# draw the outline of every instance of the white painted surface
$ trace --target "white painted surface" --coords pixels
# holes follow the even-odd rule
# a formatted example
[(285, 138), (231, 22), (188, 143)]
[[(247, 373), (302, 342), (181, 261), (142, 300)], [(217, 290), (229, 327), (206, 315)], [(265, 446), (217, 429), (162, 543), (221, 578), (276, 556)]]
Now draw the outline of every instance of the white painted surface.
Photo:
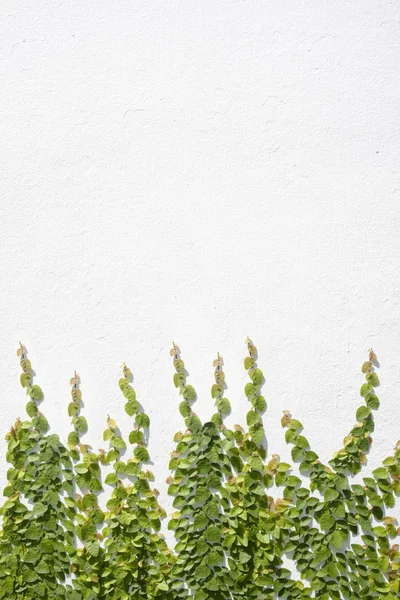
[[(269, 406), (265, 419), (270, 451), (288, 455), (279, 421), (283, 409), (290, 409), (302, 422), (315, 450), (327, 461), (353, 423), (362, 376), (359, 369), (371, 344), (381, 359), (381, 406), (368, 469), (378, 465), (399, 437), (400, 292), (400, 172), (399, 121), (400, 7), (398, 1), (204, 1), (27, 1), (2, 0), (0, 7), (0, 112), (2, 140), (0, 351), (1, 355), (1, 427), (4, 433), (16, 416), (24, 414), (24, 399), (15, 352), (20, 339), (25, 343), (46, 398), (42, 408), (55, 428), (66, 434), (70, 428), (66, 415), (70, 377), (75, 369), (81, 374), (85, 411), (91, 427), (86, 439), (98, 449), (107, 412), (129, 429), (117, 383), (122, 360), (133, 368), (138, 396), (152, 418), (150, 448), (164, 505), (168, 455), (173, 448), (172, 434), (182, 426), (168, 350), (172, 339), (178, 342), (199, 397), (196, 407), (203, 419), (212, 414), (212, 360), (218, 350), (223, 354), (233, 413), (228, 422), (243, 421), (247, 404), (242, 391), (246, 378), (241, 366), (246, 335), (252, 336), (259, 349), (259, 364), (267, 376), (264, 390)], [(4, 443), (1, 482), (5, 482)]]

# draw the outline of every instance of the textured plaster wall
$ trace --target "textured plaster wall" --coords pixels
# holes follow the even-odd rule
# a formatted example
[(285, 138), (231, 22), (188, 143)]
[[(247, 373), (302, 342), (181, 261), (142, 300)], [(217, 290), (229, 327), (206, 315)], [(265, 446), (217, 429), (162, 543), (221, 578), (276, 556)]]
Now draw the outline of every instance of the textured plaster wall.
[[(2, 0), (0, 7), (0, 76), (1, 172), (0, 423), (3, 433), (25, 408), (15, 352), (19, 339), (27, 345), (38, 379), (47, 394), (42, 408), (55, 428), (66, 434), (70, 428), (66, 414), (72, 370), (79, 371), (90, 431), (85, 439), (99, 449), (107, 412), (129, 430), (117, 382), (123, 360), (133, 369), (138, 396), (152, 419), (150, 447), (162, 500), (173, 433), (182, 426), (169, 355), (171, 340), (178, 342), (199, 398), (195, 408), (203, 419), (212, 414), (212, 361), (218, 350), (224, 358), (233, 423), (243, 421), (247, 406), (242, 390), (246, 379), (242, 366), (245, 336), (251, 335), (259, 349), (259, 363), (266, 373), (264, 392), (269, 404), (265, 419), (269, 450), (288, 457), (279, 420), (284, 409), (290, 409), (305, 424), (305, 432), (323, 459), (328, 460), (353, 423), (362, 378), (359, 368), (371, 345), (380, 357), (381, 399), (369, 468), (375, 467), (400, 436), (400, 256), (400, 93), (400, 6), (398, 1), (254, 1), (230, 0), (162, 1)], [(5, 482), (5, 443), (1, 441), (1, 483)]]

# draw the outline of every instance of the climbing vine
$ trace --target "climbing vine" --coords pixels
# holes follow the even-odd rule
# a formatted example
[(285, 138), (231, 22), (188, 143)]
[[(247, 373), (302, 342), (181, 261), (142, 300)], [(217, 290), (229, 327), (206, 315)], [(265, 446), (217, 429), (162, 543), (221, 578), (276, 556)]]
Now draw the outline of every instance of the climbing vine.
[[(158, 501), (148, 444), (150, 420), (135, 395), (132, 372), (124, 363), (118, 385), (122, 394), (130, 432), (125, 440), (114, 418), (108, 414), (103, 439), (106, 447), (95, 452), (83, 439), (89, 427), (84, 415), (80, 376), (75, 372), (70, 381), (72, 395), (67, 408), (72, 427), (65, 444), (51, 430), (40, 405), (45, 399), (41, 387), (34, 382), (34, 372), (25, 347), (21, 343), (17, 353), (21, 368), (20, 382), (27, 395), (26, 420), (18, 418), (7, 434), (7, 484), (3, 492), (4, 501), (0, 511), (0, 600), (162, 600), (260, 600), (317, 598), (321, 600), (394, 599), (400, 596), (399, 504), (400, 488), (400, 440), (379, 468), (362, 477), (375, 428), (373, 413), (379, 408), (377, 358), (372, 349), (361, 369), (365, 379), (360, 390), (361, 404), (355, 414), (355, 423), (328, 464), (323, 464), (306, 437), (301, 422), (285, 409), (281, 421), (291, 452), (291, 464), (282, 462), (278, 454), (266, 455), (266, 433), (271, 425), (266, 418), (267, 403), (262, 393), (264, 378), (254, 343), (248, 338), (244, 366), (249, 378), (243, 393), (248, 405), (245, 425), (227, 426), (226, 419), (231, 409), (221, 354), (213, 362), (213, 374), (210, 385), (216, 409), (210, 420), (203, 423), (194, 410), (198, 395), (190, 383), (178, 345), (172, 344), (173, 382), (180, 396), (179, 411), (183, 419), (182, 429), (175, 434), (166, 483), (174, 510), (168, 517)], [(176, 544), (171, 550), (162, 532), (165, 527), (175, 536)]]

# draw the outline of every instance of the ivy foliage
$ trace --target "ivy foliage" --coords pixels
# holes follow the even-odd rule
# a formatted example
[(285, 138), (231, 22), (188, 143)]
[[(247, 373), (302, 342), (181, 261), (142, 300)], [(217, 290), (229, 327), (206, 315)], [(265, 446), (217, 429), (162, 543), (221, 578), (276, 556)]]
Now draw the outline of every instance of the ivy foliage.
[(21, 386), (25, 388), (28, 399), (26, 410), (29, 419), (22, 421), (19, 417), (7, 434), (8, 448), (6, 458), (11, 466), (7, 472), (8, 483), (3, 492), (6, 500), (0, 510), (2, 518), (2, 529), (0, 533), (0, 598), (35, 600), (39, 597), (47, 600), (64, 598), (67, 588), (65, 581), (70, 569), (70, 556), (74, 546), (74, 530), (62, 493), (72, 487), (73, 471), (69, 453), (61, 443), (58, 434), (49, 434), (49, 425), (46, 418), (39, 409), (39, 404), (43, 399), (43, 393), (39, 385), (33, 383), (33, 374), (31, 362), (27, 357), (25, 348), (21, 345), (18, 351), (22, 372), (20, 376)]
[[(72, 426), (65, 446), (56, 433), (51, 433), (47, 419), (38, 407), (44, 399), (23, 344), (18, 349), (21, 371), (20, 381), (27, 394), (26, 420), (18, 419), (6, 435), (8, 470), (1, 515), (0, 546), (0, 600), (143, 600), (241, 600), (306, 599), (335, 600), (380, 599), (393, 600), (400, 597), (400, 563), (398, 509), (400, 490), (400, 440), (381, 466), (363, 478), (374, 430), (374, 412), (379, 408), (377, 358), (372, 349), (361, 370), (365, 380), (360, 389), (361, 404), (355, 413), (356, 422), (328, 464), (323, 464), (305, 436), (301, 422), (284, 410), (281, 423), (291, 450), (292, 465), (281, 461), (278, 453), (267, 456), (264, 423), (267, 404), (262, 392), (264, 380), (254, 343), (246, 339), (248, 354), (243, 363), (248, 376), (243, 398), (247, 405), (246, 424), (229, 427), (226, 422), (231, 410), (221, 355), (214, 360), (211, 393), (216, 411), (204, 424), (194, 411), (197, 393), (187, 381), (187, 373), (177, 344), (170, 350), (174, 369), (173, 382), (180, 396), (179, 410), (183, 419), (183, 429), (175, 434), (167, 482), (173, 508), (165, 526), (175, 535), (175, 548), (169, 548), (162, 532), (166, 511), (159, 505), (148, 446), (150, 419), (139, 402), (132, 384), (132, 373), (125, 363), (118, 383), (131, 431), (125, 439), (112, 416), (107, 416), (103, 439), (108, 448), (95, 451), (82, 440), (89, 427), (83, 411), (81, 383), (77, 373), (70, 379), (71, 395), (67, 410)], [(292, 562), (295, 573), (287, 567)]]

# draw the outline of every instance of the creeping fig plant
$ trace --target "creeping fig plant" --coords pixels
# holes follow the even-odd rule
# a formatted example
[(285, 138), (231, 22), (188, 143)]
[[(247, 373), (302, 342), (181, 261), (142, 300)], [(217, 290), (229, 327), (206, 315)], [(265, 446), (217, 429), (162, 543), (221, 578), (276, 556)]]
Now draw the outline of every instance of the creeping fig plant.
[[(0, 600), (182, 600), (244, 600), (303, 599), (338, 600), (379, 599), (394, 600), (400, 596), (399, 506), (400, 486), (400, 441), (378, 469), (362, 478), (374, 430), (373, 412), (380, 406), (375, 390), (379, 384), (376, 354), (371, 350), (361, 369), (365, 379), (360, 391), (362, 402), (355, 415), (356, 422), (328, 464), (323, 464), (305, 436), (301, 422), (284, 409), (281, 422), (287, 443), (291, 445), (292, 464), (282, 462), (278, 454), (266, 455), (265, 440), (267, 403), (261, 391), (265, 379), (257, 363), (257, 350), (251, 339), (246, 340), (248, 355), (243, 362), (249, 378), (243, 393), (249, 404), (245, 426), (225, 424), (232, 406), (227, 398), (222, 356), (213, 361), (214, 377), (210, 383), (216, 411), (204, 424), (195, 413), (196, 390), (187, 381), (185, 366), (176, 343), (171, 350), (174, 369), (173, 381), (181, 397), (179, 409), (184, 421), (182, 431), (175, 434), (167, 484), (173, 507), (166, 526), (175, 534), (176, 546), (170, 550), (161, 531), (166, 512), (160, 506), (150, 467), (151, 459), (147, 444), (150, 420), (137, 400), (130, 369), (124, 364), (119, 382), (131, 428), (126, 441), (112, 416), (107, 417), (103, 438), (109, 448), (96, 451), (81, 441), (89, 426), (81, 412), (82, 398), (79, 375), (72, 376), (68, 413), (73, 425), (65, 446), (56, 433), (50, 433), (48, 422), (38, 406), (44, 399), (42, 389), (32, 381), (34, 373), (24, 345), (17, 349), (22, 371), (20, 381), (28, 396), (26, 420), (18, 419), (7, 434), (9, 467), (1, 512), (0, 551)], [(287, 558), (295, 565), (295, 574), (287, 568)]]

